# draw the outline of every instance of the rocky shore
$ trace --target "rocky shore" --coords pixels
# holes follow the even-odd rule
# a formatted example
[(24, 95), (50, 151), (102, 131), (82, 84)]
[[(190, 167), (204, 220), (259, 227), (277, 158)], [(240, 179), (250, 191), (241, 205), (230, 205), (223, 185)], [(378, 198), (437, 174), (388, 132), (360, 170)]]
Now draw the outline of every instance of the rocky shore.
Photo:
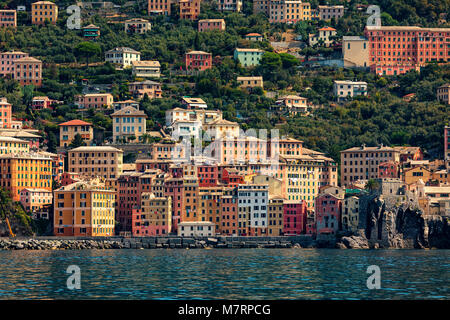
[(230, 241), (224, 241), (223, 239), (213, 238), (198, 239), (190, 238), (175, 238), (115, 238), (110, 240), (102, 239), (36, 239), (32, 238), (28, 239), (16, 239), (10, 238), (0, 239), (0, 250), (73, 250), (96, 249), (157, 249), (161, 248), (172, 249), (198, 249), (221, 248), (302, 248), (299, 242), (284, 240), (262, 241), (264, 240)]

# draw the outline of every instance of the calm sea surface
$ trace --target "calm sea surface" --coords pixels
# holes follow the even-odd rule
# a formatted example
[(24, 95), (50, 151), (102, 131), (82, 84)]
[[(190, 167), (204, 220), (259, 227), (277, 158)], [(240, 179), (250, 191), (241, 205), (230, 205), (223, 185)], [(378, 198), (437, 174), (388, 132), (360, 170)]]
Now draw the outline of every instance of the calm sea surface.
[[(92, 250), (70, 251), (0, 251), (0, 299), (232, 299), (450, 299), (450, 250), (370, 250), (296, 249), (214, 249), (210, 250), (154, 249), (150, 250)], [(369, 290), (366, 285), (367, 269), (371, 265), (378, 265), (381, 271), (381, 290)], [(68, 290), (66, 283), (69, 276), (66, 272), (69, 265), (78, 265), (81, 271), (81, 290)]]

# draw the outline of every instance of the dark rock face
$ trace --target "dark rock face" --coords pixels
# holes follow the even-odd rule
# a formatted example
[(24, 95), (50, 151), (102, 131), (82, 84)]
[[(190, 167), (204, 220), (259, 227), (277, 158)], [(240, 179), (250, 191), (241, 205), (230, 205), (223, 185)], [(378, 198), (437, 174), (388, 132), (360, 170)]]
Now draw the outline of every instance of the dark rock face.
[(362, 220), (358, 226), (363, 227), (357, 235), (341, 238), (340, 242), (348, 248), (439, 248), (450, 248), (450, 235), (449, 218), (435, 215), (424, 215), (415, 202), (399, 201), (399, 198), (383, 198), (383, 196), (378, 196), (367, 200), (363, 211), (361, 215)]

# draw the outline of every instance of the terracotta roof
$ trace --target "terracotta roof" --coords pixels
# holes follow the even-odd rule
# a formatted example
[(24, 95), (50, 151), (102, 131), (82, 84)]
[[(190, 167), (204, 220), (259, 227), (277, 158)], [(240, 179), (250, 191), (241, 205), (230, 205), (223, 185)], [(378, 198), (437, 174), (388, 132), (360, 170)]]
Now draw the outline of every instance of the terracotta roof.
[(249, 33), (245, 35), (246, 37), (261, 36), (263, 36), (261, 34), (257, 33)]
[(117, 111), (110, 115), (113, 116), (140, 116), (147, 117), (144, 111), (136, 109), (136, 108), (129, 106), (128, 106)]
[(92, 124), (84, 121), (82, 120), (77, 119), (69, 121), (59, 124), (59, 126), (76, 126), (85, 125), (92, 126)]
[(322, 27), (324, 28), (320, 28), (319, 31), (335, 31), (337, 30), (331, 27)]

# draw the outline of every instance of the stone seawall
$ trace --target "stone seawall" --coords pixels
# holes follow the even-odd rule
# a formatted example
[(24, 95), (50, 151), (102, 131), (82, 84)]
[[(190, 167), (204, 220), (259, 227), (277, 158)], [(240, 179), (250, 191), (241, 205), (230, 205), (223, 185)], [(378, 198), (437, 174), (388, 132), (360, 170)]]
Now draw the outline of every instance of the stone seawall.
[[(307, 247), (311, 248), (319, 245), (309, 236), (291, 236), (287, 237), (195, 237), (191, 238), (173, 237), (140, 237), (134, 238), (112, 237), (45, 237), (23, 238), (0, 238), (0, 250), (71, 250), (94, 249), (156, 249), (161, 248), (184, 249), (219, 248), (298, 248)], [(333, 247), (334, 243), (330, 243), (328, 247)], [(327, 246), (323, 242), (319, 246)]]

